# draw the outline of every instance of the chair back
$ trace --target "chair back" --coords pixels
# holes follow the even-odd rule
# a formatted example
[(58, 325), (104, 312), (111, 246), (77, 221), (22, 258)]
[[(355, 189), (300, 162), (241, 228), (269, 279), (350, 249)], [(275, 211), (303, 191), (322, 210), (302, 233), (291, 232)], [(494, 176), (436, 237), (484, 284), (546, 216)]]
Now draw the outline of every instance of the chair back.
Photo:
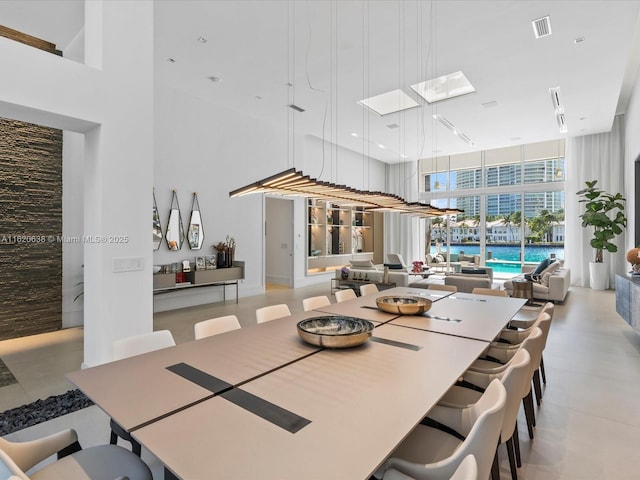
[(131, 336), (116, 340), (112, 344), (112, 356), (114, 360), (117, 360), (177, 345), (176, 344), (170, 330), (160, 330), (149, 333)]
[(457, 286), (453, 285), (432, 284), (429, 284), (429, 288), (430, 290), (434, 290), (447, 291), (456, 293), (457, 291)]
[(227, 315), (229, 316), (224, 316), (202, 321), (194, 324), (194, 335), (196, 340), (207, 337), (227, 332), (233, 330), (242, 328), (236, 316), (237, 315)]
[(365, 284), (360, 286), (360, 292), (361, 296), (365, 296), (377, 293), (379, 291), (377, 287), (374, 283), (369, 283), (371, 284)]
[(310, 311), (316, 308), (325, 306), (330, 305), (330, 299), (326, 296), (317, 296), (303, 299), (303, 311)]
[(353, 289), (343, 289), (335, 291), (335, 295), (336, 301), (339, 303), (353, 299), (357, 298), (357, 297)]
[(450, 477), (450, 480), (478, 480), (478, 468), (476, 460), (473, 455), (467, 455), (457, 469), (452, 477)]
[(278, 304), (260, 308), (256, 310), (256, 316), (258, 324), (291, 315), (289, 308), (286, 304)]
[(482, 287), (474, 287), (471, 293), (474, 294), (488, 295), (495, 296), (504, 297), (508, 297), (508, 294), (506, 290), (500, 290)]
[(485, 479), (489, 478), (503, 422), (507, 398), (507, 392), (500, 380), (495, 379), (489, 385), (479, 400), (470, 409), (470, 413), (475, 419), (473, 426), (465, 440), (452, 456), (456, 458), (456, 463), (461, 462), (469, 453), (475, 457), (478, 468), (478, 478)]
[(527, 350), (530, 356), (530, 361), (527, 375), (528, 379), (523, 389), (521, 398), (526, 397), (530, 391), (532, 378), (535, 372), (539, 366), (541, 357), (544, 338), (543, 332), (539, 327), (535, 327), (531, 333), (521, 345), (521, 349)]
[(514, 432), (522, 396), (522, 392), (527, 384), (531, 381), (529, 374), (530, 370), (529, 366), (531, 358), (529, 352), (525, 349), (521, 347), (509, 363), (509, 367), (502, 377), (502, 381), (507, 393), (507, 398), (502, 428), (500, 436), (502, 443), (510, 439)]

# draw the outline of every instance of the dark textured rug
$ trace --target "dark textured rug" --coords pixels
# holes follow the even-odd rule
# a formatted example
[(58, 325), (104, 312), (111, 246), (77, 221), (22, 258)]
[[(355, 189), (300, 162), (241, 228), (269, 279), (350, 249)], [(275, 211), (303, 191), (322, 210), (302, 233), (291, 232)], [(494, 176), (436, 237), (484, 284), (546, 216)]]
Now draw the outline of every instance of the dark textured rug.
[(17, 383), (16, 379), (4, 362), (0, 358), (0, 387), (11, 385)]
[(49, 397), (43, 400), (38, 400), (32, 403), (11, 409), (4, 412), (0, 413), (0, 437), (8, 434), (52, 419), (93, 405), (93, 403), (83, 393), (77, 390), (71, 390), (63, 394)]

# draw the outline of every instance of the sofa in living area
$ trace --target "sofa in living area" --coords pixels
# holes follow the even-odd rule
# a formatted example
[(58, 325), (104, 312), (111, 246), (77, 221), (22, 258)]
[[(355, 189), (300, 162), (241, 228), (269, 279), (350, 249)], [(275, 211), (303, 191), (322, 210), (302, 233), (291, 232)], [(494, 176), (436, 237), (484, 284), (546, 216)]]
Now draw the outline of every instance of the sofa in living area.
[[(384, 281), (385, 271), (384, 265), (376, 265), (370, 260), (351, 260), (348, 269), (347, 280), (361, 280), (368, 281), (372, 283), (381, 283)], [(387, 270), (388, 282), (394, 283), (399, 287), (404, 287), (409, 285), (409, 273), (407, 267), (403, 266), (400, 268), (391, 268)], [(343, 279), (342, 272), (339, 268), (335, 274), (336, 278)]]
[(564, 302), (569, 289), (571, 278), (571, 273), (569, 268), (565, 267), (563, 261), (552, 262), (548, 259), (544, 259), (537, 267), (533, 266), (527, 266), (523, 267), (521, 275), (505, 282), (504, 287), (507, 292), (511, 296), (513, 292), (513, 280), (517, 279), (522, 280), (529, 280), (533, 282), (533, 299), (544, 300), (555, 302)]

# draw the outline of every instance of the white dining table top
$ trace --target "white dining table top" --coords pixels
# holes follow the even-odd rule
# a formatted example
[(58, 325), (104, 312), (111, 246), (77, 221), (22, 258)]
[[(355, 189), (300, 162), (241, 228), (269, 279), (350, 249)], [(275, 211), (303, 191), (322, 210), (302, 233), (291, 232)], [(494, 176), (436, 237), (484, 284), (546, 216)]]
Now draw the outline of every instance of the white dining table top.
[(185, 364), (231, 385), (235, 385), (313, 353), (320, 348), (302, 342), (297, 333), (296, 323), (306, 318), (318, 316), (318, 312), (301, 312), (289, 317), (247, 327), (198, 340), (86, 369), (68, 373), (65, 377), (78, 387), (96, 404), (128, 431), (211, 396), (216, 393), (166, 369), (172, 365)]
[(375, 327), (372, 340), (355, 348), (322, 350), (245, 384), (236, 389), (282, 408), (310, 422), (293, 433), (230, 401), (224, 395), (214, 397), (134, 431), (133, 435), (175, 474), (184, 479), (367, 479), (486, 347), (487, 342), (386, 324)]
[(365, 296), (361, 296), (354, 299), (339, 303), (333, 303), (329, 305), (314, 309), (319, 312), (323, 312), (338, 315), (344, 315), (368, 320), (374, 323), (384, 323), (398, 316), (398, 315), (385, 312), (378, 310), (376, 304), (376, 298), (387, 294), (396, 288), (385, 290), (378, 293)]
[(391, 320), (391, 324), (435, 332), (487, 341), (492, 341), (508, 323), (526, 302), (526, 299), (462, 293), (454, 293), (439, 291), (430, 292), (426, 289), (403, 287), (397, 287), (390, 290), (395, 295), (402, 295), (419, 296), (434, 301), (429, 311), (421, 315), (411, 315), (401, 316)]

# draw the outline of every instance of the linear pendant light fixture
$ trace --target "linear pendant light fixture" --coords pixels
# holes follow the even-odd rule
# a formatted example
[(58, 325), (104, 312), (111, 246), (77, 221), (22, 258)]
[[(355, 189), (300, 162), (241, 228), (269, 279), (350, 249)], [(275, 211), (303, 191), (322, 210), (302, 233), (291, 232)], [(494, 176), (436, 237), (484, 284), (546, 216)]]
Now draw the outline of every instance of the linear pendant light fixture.
[(339, 185), (314, 179), (299, 172), (294, 167), (282, 172), (229, 192), (229, 197), (237, 197), (257, 193), (269, 193), (288, 196), (299, 196), (325, 200), (335, 204), (363, 207), (371, 211), (391, 211), (416, 216), (439, 216), (462, 213), (460, 209), (441, 209), (428, 204), (417, 202), (408, 203), (399, 196), (387, 193), (366, 191), (354, 189), (344, 185)]

